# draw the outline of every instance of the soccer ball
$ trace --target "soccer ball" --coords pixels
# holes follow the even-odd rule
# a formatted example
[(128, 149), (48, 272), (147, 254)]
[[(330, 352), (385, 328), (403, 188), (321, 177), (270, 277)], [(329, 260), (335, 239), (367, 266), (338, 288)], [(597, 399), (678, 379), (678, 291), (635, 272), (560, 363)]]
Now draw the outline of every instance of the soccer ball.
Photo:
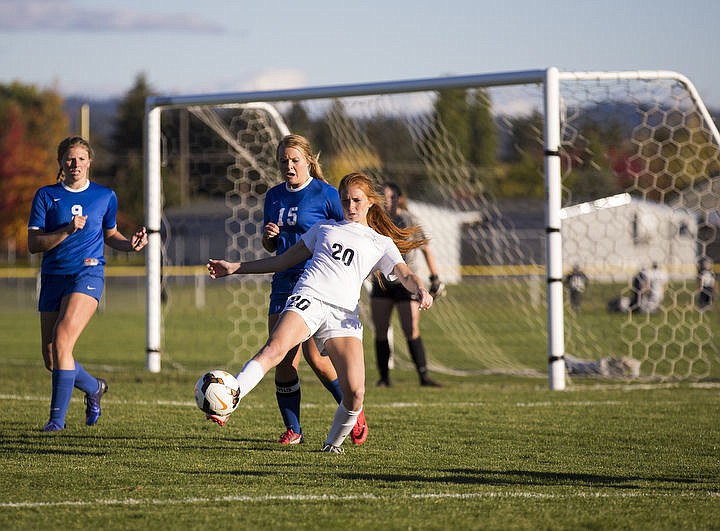
[(239, 385), (235, 377), (226, 371), (222, 370), (212, 370), (204, 374), (200, 377), (195, 385), (194, 390), (195, 399), (198, 406), (204, 413), (225, 416), (229, 415), (237, 409), (240, 397), (239, 389)]

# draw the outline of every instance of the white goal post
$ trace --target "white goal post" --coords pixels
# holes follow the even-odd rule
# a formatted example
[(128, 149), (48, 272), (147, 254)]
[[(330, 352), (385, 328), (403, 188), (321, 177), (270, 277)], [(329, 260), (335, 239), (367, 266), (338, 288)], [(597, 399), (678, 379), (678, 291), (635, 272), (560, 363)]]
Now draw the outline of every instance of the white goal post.
[[(563, 390), (566, 386), (566, 306), (563, 295), (567, 264), (563, 264), (564, 251), (563, 246), (563, 220), (567, 214), (563, 209), (563, 198), (569, 194), (563, 183), (564, 156), (570, 159), (577, 154), (567, 155), (566, 136), (578, 133), (564, 129), (568, 113), (572, 113), (581, 104), (567, 104), (560, 87), (564, 82), (602, 83), (626, 80), (670, 80), (688, 92), (687, 96), (714, 146), (720, 146), (720, 135), (708, 111), (691, 82), (683, 75), (668, 71), (591, 72), (564, 72), (552, 67), (547, 69), (474, 75), (269, 91), (177, 96), (157, 96), (148, 98), (146, 104), (146, 185), (146, 221), (149, 237), (146, 258), (146, 313), (146, 367), (151, 372), (160, 372), (163, 344), (163, 240), (163, 195), (162, 174), (165, 144), (162, 129), (162, 113), (174, 109), (201, 109), (266, 104), (274, 111), (274, 102), (310, 102), (318, 100), (333, 101), (379, 95), (386, 96), (455, 90), (487, 90), (495, 87), (534, 86), (541, 90), (542, 144), (545, 207), (544, 216), (544, 270), (527, 265), (526, 271), (543, 271), (545, 281), (546, 328), (549, 387), (554, 390)], [(631, 339), (626, 340), (634, 354), (641, 340)], [(646, 127), (665, 130), (665, 123), (653, 123)], [(653, 354), (647, 354), (647, 360), (653, 364), (666, 363), (655, 359)], [(625, 278), (603, 270), (595, 275), (608, 274), (611, 279)], [(209, 114), (202, 118), (206, 123), (214, 118)], [(532, 282), (532, 274), (526, 274), (530, 286)], [(236, 145), (235, 154), (245, 149)], [(603, 267), (616, 267), (614, 262)], [(653, 121), (651, 111), (645, 111)], [(705, 323), (697, 326), (705, 330)]]

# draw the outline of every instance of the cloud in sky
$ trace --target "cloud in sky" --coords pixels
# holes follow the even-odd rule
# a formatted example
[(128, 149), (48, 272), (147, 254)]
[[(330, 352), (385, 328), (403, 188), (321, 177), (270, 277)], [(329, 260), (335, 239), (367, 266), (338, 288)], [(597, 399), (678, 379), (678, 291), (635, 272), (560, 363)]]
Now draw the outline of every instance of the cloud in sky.
[(157, 14), (141, 12), (122, 8), (104, 8), (100, 7), (86, 8), (79, 7), (71, 0), (0, 0), (0, 30), (11, 31), (64, 31), (68, 30), (90, 32), (138, 32), (153, 31), (195, 33), (221, 33), (227, 29), (196, 14)]
[(242, 91), (257, 91), (272, 90), (302, 87), (308, 85), (307, 75), (304, 71), (296, 69), (267, 68), (259, 71), (248, 73), (246, 79), (239, 83), (235, 83), (235, 89)]

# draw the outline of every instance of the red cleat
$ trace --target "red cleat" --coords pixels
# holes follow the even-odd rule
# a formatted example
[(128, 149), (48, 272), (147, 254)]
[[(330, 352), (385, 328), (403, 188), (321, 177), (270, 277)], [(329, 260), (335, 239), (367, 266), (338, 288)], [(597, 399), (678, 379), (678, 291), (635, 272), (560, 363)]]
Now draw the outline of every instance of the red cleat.
[(282, 434), (278, 441), (280, 444), (287, 445), (291, 445), (302, 444), (304, 441), (304, 436), (300, 433), (296, 433), (290, 428), (288, 428), (287, 431)]
[(229, 415), (223, 416), (222, 415), (210, 414), (211, 415), (206, 415), (206, 418), (211, 421), (217, 423), (221, 428), (225, 425), (229, 418)]
[(354, 444), (359, 445), (363, 444), (366, 440), (368, 436), (369, 429), (365, 418), (364, 409), (358, 415), (356, 423), (352, 430), (350, 434), (351, 439)]

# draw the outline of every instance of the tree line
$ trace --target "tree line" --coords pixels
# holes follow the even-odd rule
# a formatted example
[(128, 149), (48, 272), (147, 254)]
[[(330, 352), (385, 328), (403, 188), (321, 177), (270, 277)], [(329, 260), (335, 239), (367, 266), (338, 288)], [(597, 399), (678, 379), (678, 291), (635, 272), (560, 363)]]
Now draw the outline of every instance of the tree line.
[[(367, 168), (348, 168), (342, 145), (336, 142), (326, 117), (312, 116), (301, 102), (292, 104), (283, 117), (292, 131), (306, 136), (322, 154), (322, 162), (331, 179), (351, 170), (364, 169), (372, 173), (398, 177), (411, 199), (418, 190), (449, 186), (446, 177), (418, 165), (418, 153), (436, 154), (445, 144), (453, 145), (456, 176), (475, 194), (506, 198), (542, 198), (544, 193), (542, 135), (544, 124), (539, 111), (517, 116), (495, 116), (489, 94), (483, 89), (452, 89), (438, 91), (431, 117), (433, 125), (423, 137), (411, 139), (406, 124), (391, 115), (366, 118), (359, 124), (365, 137), (373, 140), (362, 158)], [(682, 125), (672, 128), (660, 126), (643, 131), (629, 109), (602, 110), (603, 102), (574, 125), (576, 138), (563, 145), (563, 183), (567, 201), (574, 203), (610, 195), (626, 190), (660, 201), (670, 201), (672, 193), (719, 172), (718, 151), (702, 130), (698, 116), (675, 117)], [(0, 86), (0, 239), (15, 246), (19, 255), (27, 251), (26, 226), (32, 195), (39, 186), (54, 183), (58, 172), (55, 149), (60, 140), (72, 132), (62, 96), (55, 91), (16, 82)], [(91, 178), (116, 190), (121, 207), (118, 222), (125, 232), (143, 223), (144, 209), (143, 129), (146, 98), (156, 94), (143, 73), (138, 75), (128, 92), (119, 100), (110, 133), (90, 138), (96, 153)], [(219, 184), (208, 185), (208, 175), (214, 175), (213, 164), (228, 165), (229, 159), (196, 162), (183, 191), (176, 181), (177, 159), (172, 157), (178, 146), (168, 146), (168, 165), (163, 176), (166, 207), (185, 202), (184, 195), (220, 196), (227, 191)], [(648, 136), (640, 154), (628, 142), (629, 128)], [(199, 131), (205, 125), (192, 121), (188, 127), (198, 130), (196, 142), (206, 142), (209, 150), (214, 149), (212, 137)], [(331, 110), (335, 120), (349, 119), (341, 101), (332, 101)], [(181, 120), (176, 112), (167, 122), (168, 132), (176, 133)]]

